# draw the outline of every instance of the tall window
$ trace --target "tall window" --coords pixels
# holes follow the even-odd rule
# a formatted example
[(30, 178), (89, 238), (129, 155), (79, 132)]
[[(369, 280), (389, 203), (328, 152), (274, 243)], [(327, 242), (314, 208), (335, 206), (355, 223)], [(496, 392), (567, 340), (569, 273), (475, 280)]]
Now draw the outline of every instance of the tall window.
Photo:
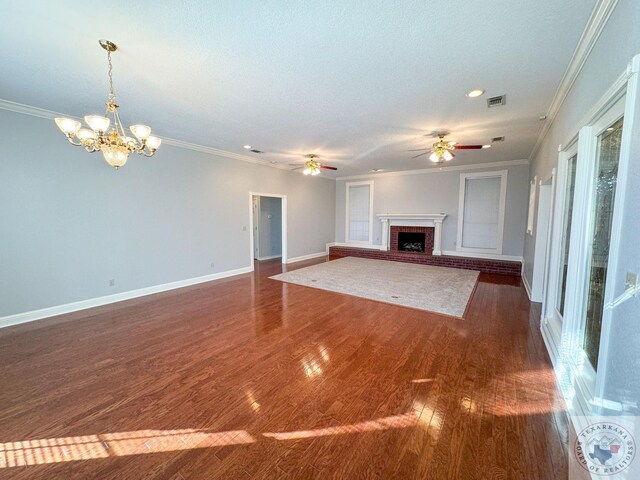
[(460, 190), (457, 251), (462, 251), (492, 253), (502, 254), (502, 247), (506, 192), (507, 170), (496, 172), (462, 174)]
[(372, 229), (372, 215), (373, 181), (366, 182), (355, 182), (346, 184), (346, 241), (349, 243), (371, 243)]
[(598, 138), (597, 161), (593, 179), (594, 185), (592, 200), (593, 213), (590, 228), (590, 244), (587, 286), (588, 295), (586, 309), (586, 317), (583, 348), (594, 369), (597, 369), (606, 283), (614, 205), (615, 199), (623, 122), (621, 118), (604, 131)]
[(559, 276), (556, 305), (561, 316), (564, 316), (564, 306), (566, 294), (566, 290), (568, 266), (571, 226), (576, 176), (577, 153), (567, 160), (567, 169), (566, 182), (564, 188), (564, 204), (561, 245), (560, 250)]

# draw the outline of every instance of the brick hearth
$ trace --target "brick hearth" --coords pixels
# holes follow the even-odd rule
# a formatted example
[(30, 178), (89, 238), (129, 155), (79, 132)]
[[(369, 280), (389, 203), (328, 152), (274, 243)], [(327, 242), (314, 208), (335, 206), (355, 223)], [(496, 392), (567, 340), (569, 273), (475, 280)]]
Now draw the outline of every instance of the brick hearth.
[(372, 249), (349, 247), (340, 247), (332, 246), (329, 250), (329, 254), (332, 259), (345, 257), (349, 256), (411, 263), (477, 270), (487, 273), (521, 276), (521, 263), (515, 261), (497, 260), (452, 256), (434, 256), (430, 254), (398, 251), (384, 251)]

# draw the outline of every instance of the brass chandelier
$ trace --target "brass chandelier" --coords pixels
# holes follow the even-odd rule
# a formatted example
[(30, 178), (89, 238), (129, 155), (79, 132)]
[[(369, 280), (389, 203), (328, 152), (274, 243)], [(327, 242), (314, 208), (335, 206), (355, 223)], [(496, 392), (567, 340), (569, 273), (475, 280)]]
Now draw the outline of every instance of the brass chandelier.
[(94, 115), (88, 115), (83, 118), (90, 128), (82, 128), (81, 122), (74, 119), (61, 117), (55, 118), (56, 124), (65, 135), (70, 143), (75, 146), (84, 146), (88, 152), (102, 152), (106, 162), (117, 169), (127, 162), (129, 154), (133, 152), (149, 157), (153, 155), (161, 144), (161, 139), (151, 135), (151, 128), (145, 125), (130, 125), (130, 130), (134, 137), (127, 136), (119, 116), (113, 84), (112, 71), (111, 53), (117, 50), (117, 45), (107, 40), (99, 40), (100, 45), (107, 51), (109, 86), (109, 93), (104, 116)]

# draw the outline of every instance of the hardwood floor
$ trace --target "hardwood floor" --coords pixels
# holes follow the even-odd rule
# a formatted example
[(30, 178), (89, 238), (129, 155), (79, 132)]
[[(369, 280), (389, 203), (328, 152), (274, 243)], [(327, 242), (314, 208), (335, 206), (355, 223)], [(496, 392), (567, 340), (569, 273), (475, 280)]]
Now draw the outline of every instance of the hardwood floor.
[[(567, 477), (567, 429), (562, 402), (539, 331), (539, 309), (528, 300), (519, 278), (482, 274), (464, 320), (269, 280), (283, 269), (277, 261), (260, 262), (253, 273), (0, 330), (0, 479), (139, 479), (143, 478), (186, 479), (328, 478), (345, 479), (563, 479)], [(287, 268), (297, 268), (318, 262), (310, 261)]]

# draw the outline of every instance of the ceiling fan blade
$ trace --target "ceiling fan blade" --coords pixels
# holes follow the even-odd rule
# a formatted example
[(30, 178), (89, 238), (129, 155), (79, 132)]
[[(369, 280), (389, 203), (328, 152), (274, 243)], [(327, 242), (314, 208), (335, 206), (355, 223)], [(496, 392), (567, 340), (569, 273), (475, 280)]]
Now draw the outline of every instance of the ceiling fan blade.
[(411, 149), (407, 151), (418, 151), (431, 150), (428, 148), (421, 148), (419, 149)]
[(291, 169), (291, 171), (293, 171), (300, 170), (304, 168), (304, 164), (303, 166), (298, 166), (295, 168)]
[(412, 159), (417, 158), (421, 156), (425, 155), (429, 153), (429, 151), (413, 156), (412, 158), (411, 156)]
[(332, 170), (336, 171), (337, 169), (338, 168), (324, 165), (320, 165), (320, 168)]
[(287, 165), (292, 166), (304, 166), (299, 163), (291, 163)]
[(484, 147), (481, 145), (456, 145), (452, 147), (455, 149), (481, 149)]

